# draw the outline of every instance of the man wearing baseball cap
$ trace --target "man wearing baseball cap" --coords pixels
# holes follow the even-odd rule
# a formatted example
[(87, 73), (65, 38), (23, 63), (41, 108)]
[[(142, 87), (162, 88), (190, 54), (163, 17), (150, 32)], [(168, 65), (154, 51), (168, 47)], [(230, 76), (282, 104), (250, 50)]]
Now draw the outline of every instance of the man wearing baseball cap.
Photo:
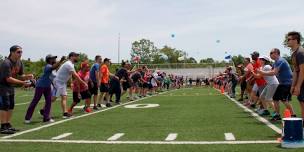
[(57, 56), (54, 56), (50, 54), (46, 56), (45, 61), (47, 63), (44, 68), (43, 74), (38, 80), (36, 84), (35, 93), (31, 103), (28, 108), (25, 118), (25, 123), (28, 124), (31, 122), (31, 119), (34, 111), (41, 98), (42, 95), (44, 95), (45, 99), (45, 103), (43, 115), (43, 122), (54, 122), (54, 120), (50, 118), (51, 102), (51, 89), (52, 81), (50, 77), (52, 74), (53, 70), (57, 69), (64, 61), (65, 59), (64, 55), (59, 62), (56, 62), (56, 60)]
[(78, 75), (75, 70), (74, 65), (74, 64), (78, 62), (79, 58), (79, 53), (71, 52), (68, 56), (68, 60), (63, 64), (60, 67), (57, 73), (57, 75), (55, 79), (54, 80), (54, 85), (56, 89), (56, 93), (55, 96), (57, 96), (52, 99), (55, 100), (56, 100), (57, 97), (61, 96), (61, 105), (63, 113), (63, 118), (68, 118), (72, 116), (68, 111), (66, 103), (67, 101), (67, 83), (70, 78), (73, 77), (80, 83), (84, 85), (85, 87), (89, 87), (88, 86)]
[(23, 72), (23, 63), (21, 62), (21, 58), (23, 51), (21, 47), (17, 45), (15, 45), (10, 48), (10, 52), (9, 57), (2, 62), (0, 66), (0, 110), (1, 130), (1, 134), (13, 134), (19, 130), (12, 127), (11, 123), (11, 119), (13, 111), (15, 104), (15, 92), (13, 84), (14, 85), (21, 85), (25, 87), (27, 87), (31, 85), (31, 84), (24, 80), (28, 80), (33, 79), (33, 75), (29, 74), (25, 75)]

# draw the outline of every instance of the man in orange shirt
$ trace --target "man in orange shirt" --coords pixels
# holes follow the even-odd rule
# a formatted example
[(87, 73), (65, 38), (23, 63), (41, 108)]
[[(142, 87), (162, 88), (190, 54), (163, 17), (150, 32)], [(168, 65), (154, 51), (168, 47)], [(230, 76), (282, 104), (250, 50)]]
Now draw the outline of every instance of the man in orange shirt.
[(105, 97), (106, 106), (108, 107), (111, 107), (111, 105), (109, 101), (109, 79), (111, 74), (109, 70), (110, 63), (110, 59), (106, 58), (105, 57), (103, 65), (101, 66), (99, 72), (100, 70), (100, 90), (98, 107), (101, 107), (101, 104)]

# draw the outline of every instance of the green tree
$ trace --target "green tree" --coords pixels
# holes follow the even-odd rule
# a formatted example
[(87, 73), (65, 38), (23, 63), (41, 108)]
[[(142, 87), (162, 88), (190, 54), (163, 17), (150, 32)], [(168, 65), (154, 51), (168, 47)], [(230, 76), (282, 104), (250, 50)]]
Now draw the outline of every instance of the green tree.
[(207, 59), (202, 59), (201, 58), (200, 63), (210, 63), (208, 64), (212, 63), (215, 63), (214, 59), (212, 58), (205, 58)]
[(140, 56), (141, 60), (139, 61), (142, 63), (151, 63), (153, 62), (155, 57), (159, 54), (159, 50), (155, 47), (153, 42), (147, 39), (141, 39), (141, 40), (133, 42), (132, 44), (131, 57), (131, 62), (133, 58), (137, 56)]
[(174, 48), (172, 48), (168, 46), (164, 46), (161, 50), (160, 48), (160, 52), (167, 56), (168, 57), (167, 62), (172, 63), (180, 63), (185, 61), (179, 61), (178, 58), (186, 55), (186, 53), (185, 52), (181, 50), (177, 50)]
[(0, 64), (3, 60), (4, 62), (4, 58), (1, 54), (0, 56)]
[(235, 66), (239, 65), (240, 64), (244, 63), (244, 57), (241, 55), (237, 55), (239, 56), (234, 56), (233, 55), (232, 60)]

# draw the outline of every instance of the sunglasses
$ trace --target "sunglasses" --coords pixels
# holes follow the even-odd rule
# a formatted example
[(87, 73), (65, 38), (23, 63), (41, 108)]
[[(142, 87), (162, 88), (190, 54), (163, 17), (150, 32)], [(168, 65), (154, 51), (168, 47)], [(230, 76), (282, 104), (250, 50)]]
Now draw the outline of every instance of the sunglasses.
[(22, 54), (24, 52), (20, 51), (16, 51), (17, 54)]
[(291, 40), (296, 40), (294, 39), (287, 39), (287, 43), (288, 42)]

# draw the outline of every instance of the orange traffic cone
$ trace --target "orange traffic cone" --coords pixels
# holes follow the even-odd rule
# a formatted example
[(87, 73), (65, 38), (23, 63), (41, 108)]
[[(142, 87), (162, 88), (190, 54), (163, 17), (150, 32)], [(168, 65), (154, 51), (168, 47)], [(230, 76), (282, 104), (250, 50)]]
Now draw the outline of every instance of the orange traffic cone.
[(224, 86), (221, 86), (221, 92), (223, 95), (225, 91), (224, 90)]
[(290, 118), (291, 117), (291, 113), (289, 109), (286, 108), (284, 112), (284, 118)]

